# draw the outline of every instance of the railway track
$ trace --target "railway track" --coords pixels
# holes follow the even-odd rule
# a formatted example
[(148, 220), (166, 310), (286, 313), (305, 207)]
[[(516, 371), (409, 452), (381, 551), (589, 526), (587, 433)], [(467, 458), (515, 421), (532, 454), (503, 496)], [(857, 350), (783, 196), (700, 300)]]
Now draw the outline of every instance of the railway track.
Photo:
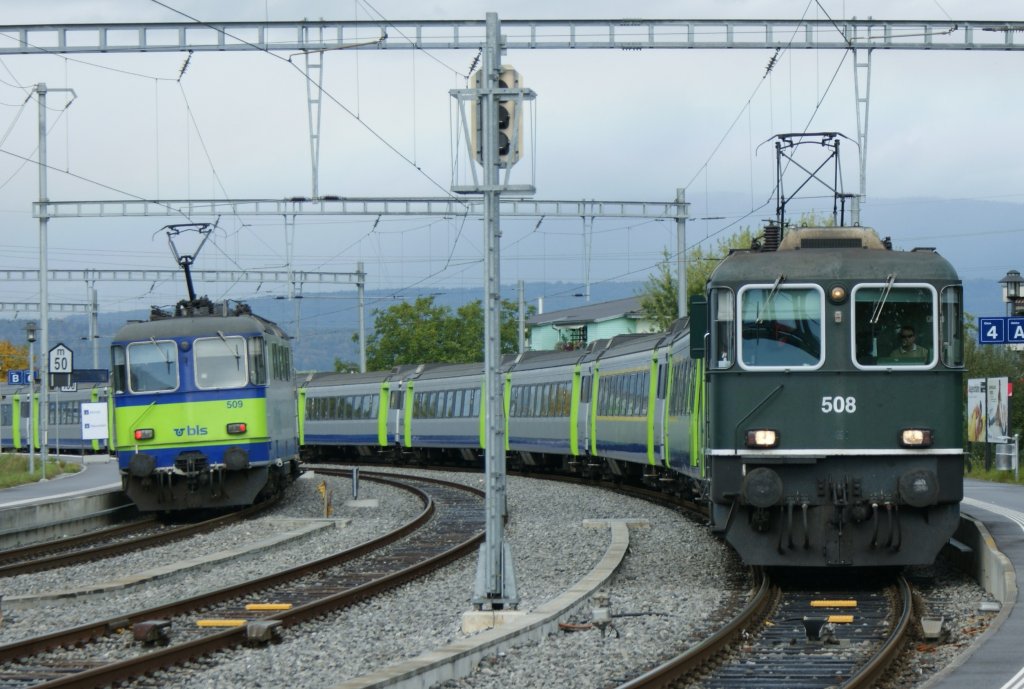
[(269, 500), (247, 508), (198, 522), (179, 526), (170, 526), (163, 524), (155, 517), (147, 517), (128, 523), (75, 536), (0, 551), (0, 578), (43, 571), (102, 559), (145, 549), (210, 532), (222, 527), (257, 516), (277, 503), (280, 497)]
[(718, 632), (704, 642), (630, 682), (620, 685), (618, 689), (650, 689), (685, 685), (713, 689), (824, 689), (828, 688), (863, 689), (874, 686), (900, 652), (912, 621), (911, 588), (903, 576), (887, 586), (829, 591), (779, 588), (763, 576), (748, 605)]
[[(187, 599), (0, 647), (0, 689), (35, 687), (94, 687), (122, 681), (239, 645), (268, 643), (279, 640), (285, 629), (373, 596), (425, 574), (476, 549), (483, 538), (483, 492), (476, 489), (435, 479), (364, 472), (361, 477), (401, 488), (417, 495), (425, 507), (415, 519), (386, 535), (340, 553), (234, 586)], [(126, 633), (135, 643), (125, 644)]]

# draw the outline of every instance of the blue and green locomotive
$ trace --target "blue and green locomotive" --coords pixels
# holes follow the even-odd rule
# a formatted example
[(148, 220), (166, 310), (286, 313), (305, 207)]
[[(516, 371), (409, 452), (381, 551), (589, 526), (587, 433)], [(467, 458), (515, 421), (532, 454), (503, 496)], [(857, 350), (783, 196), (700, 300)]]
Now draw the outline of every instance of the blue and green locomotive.
[(173, 511), (244, 506), (284, 489), (299, 473), (297, 432), (291, 350), (287, 336), (277, 325), (255, 315), (244, 305), (215, 304), (203, 299), (180, 303), (173, 313), (155, 309), (150, 321), (130, 323), (119, 329), (112, 343), (112, 390), (115, 444), (124, 490), (141, 511)]

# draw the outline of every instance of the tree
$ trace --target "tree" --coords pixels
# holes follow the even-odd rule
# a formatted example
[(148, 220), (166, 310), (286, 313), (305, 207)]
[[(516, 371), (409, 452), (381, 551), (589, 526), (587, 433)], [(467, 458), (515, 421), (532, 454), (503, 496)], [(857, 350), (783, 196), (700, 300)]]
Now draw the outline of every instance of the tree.
[[(456, 361), (483, 361), (484, 312), (480, 299), (460, 306), (455, 317), (456, 324), (455, 329), (458, 342), (458, 355)], [(514, 353), (518, 350), (518, 312), (517, 305), (507, 300), (501, 300), (500, 325), (501, 349), (503, 354)], [(526, 318), (537, 310), (532, 306), (527, 306)]]
[(820, 217), (813, 211), (802, 214), (796, 226), (801, 228), (814, 227), (836, 227), (835, 217), (831, 215), (824, 215)]
[[(674, 266), (674, 259), (667, 249), (663, 249), (663, 260), (657, 265), (656, 272), (650, 276), (641, 296), (641, 311), (645, 318), (653, 321), (660, 330), (665, 331), (678, 316), (678, 278), (673, 274)], [(690, 251), (686, 266), (687, 278), (687, 298), (696, 294), (702, 294), (708, 280), (720, 261), (733, 249), (745, 249), (750, 247), (754, 238), (749, 228), (745, 228), (728, 238), (718, 241), (714, 255), (706, 255), (702, 247), (698, 246)]]
[[(663, 260), (657, 265), (656, 272), (649, 276), (640, 300), (641, 311), (644, 317), (654, 322), (659, 331), (667, 331), (678, 315), (678, 279), (673, 273), (670, 264), (670, 255), (667, 249), (663, 249)], [(688, 288), (690, 282), (688, 278)]]
[(333, 363), (333, 370), (337, 373), (356, 373), (360, 371), (360, 367), (358, 363), (343, 360), (335, 356)]
[[(483, 361), (483, 338), (484, 326), (483, 307), (479, 300), (462, 305), (453, 315), (451, 307), (436, 305), (432, 296), (418, 297), (413, 303), (404, 302), (382, 310), (374, 309), (374, 330), (366, 339), (367, 370), (386, 370), (402, 364), (433, 363), (467, 363)], [(502, 300), (501, 319), (502, 353), (517, 352), (517, 308), (515, 304)]]
[(28, 370), (28, 345), (17, 346), (8, 341), (0, 341), (0, 373), (6, 381), (6, 373), (10, 370)]

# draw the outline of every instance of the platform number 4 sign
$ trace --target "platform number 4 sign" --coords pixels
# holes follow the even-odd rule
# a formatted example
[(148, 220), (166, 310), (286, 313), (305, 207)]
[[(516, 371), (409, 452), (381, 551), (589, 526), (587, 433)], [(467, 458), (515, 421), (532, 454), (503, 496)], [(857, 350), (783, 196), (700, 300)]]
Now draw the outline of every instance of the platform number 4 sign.
[(1002, 317), (978, 318), (978, 330), (979, 344), (1002, 344), (1006, 342), (1006, 318)]

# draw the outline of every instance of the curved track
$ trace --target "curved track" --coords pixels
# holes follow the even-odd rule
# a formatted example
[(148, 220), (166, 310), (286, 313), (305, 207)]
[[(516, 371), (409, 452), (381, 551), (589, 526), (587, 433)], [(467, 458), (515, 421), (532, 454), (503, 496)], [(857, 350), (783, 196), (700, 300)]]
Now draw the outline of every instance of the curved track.
[(632, 681), (622, 685), (617, 689), (652, 689), (697, 683), (707, 689), (828, 689), (836, 687), (859, 689), (874, 686), (900, 652), (912, 619), (911, 588), (902, 576), (889, 586), (837, 591), (783, 590), (769, 583), (765, 576), (748, 605), (717, 633), (704, 642)]
[(165, 526), (159, 523), (155, 517), (146, 517), (133, 522), (57, 540), (52, 540), (18, 548), (0, 551), (0, 577), (14, 576), (53, 569), (101, 559), (166, 544), (203, 533), (256, 516), (279, 502), (279, 497), (236, 511), (198, 522), (179, 526)]
[[(377, 594), (425, 574), (476, 549), (484, 534), (482, 491), (461, 485), (422, 477), (410, 477), (364, 472), (361, 477), (410, 491), (420, 497), (425, 508), (414, 520), (382, 537), (324, 559), (190, 599), (0, 647), (0, 687), (95, 687), (117, 682), (235, 646), (277, 641), (284, 628), (309, 620)], [(138, 642), (128, 650), (128, 657), (110, 662), (111, 637), (130, 628)]]

